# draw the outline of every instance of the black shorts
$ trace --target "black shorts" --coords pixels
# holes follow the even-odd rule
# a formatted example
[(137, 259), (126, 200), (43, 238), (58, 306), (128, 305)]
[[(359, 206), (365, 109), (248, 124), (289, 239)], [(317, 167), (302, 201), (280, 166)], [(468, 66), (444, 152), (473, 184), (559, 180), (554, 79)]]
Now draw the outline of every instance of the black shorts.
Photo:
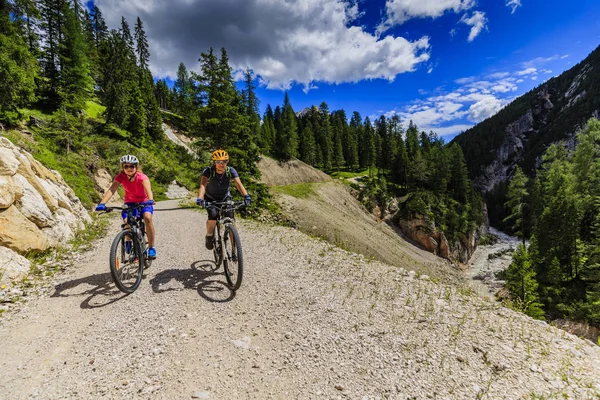
[[(208, 220), (214, 220), (216, 221), (219, 217), (220, 212), (220, 208), (214, 207), (208, 207), (207, 210), (208, 216)], [(229, 208), (226, 212), (226, 216), (230, 218), (234, 218), (234, 210)], [(226, 201), (231, 199), (232, 198), (227, 198), (221, 201)], [(206, 200), (210, 202), (214, 201), (215, 200), (209, 199)]]

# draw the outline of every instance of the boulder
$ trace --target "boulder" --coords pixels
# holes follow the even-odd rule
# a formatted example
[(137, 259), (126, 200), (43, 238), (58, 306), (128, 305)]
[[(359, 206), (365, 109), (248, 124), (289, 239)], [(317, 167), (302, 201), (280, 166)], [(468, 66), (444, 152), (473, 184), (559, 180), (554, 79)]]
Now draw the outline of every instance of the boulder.
[[(6, 175), (11, 176), (15, 174), (20, 164), (12, 149), (12, 144), (8, 140), (4, 138), (0, 138), (0, 175)], [(5, 143), (8, 142), (8, 144)]]
[(56, 211), (58, 207), (43, 186), (39, 181), (36, 176), (32, 169), (28, 158), (21, 154), (20, 158), (21, 162), (17, 170), (18, 173), (24, 176), (27, 180), (42, 197), (47, 207), (52, 211)]
[(49, 248), (49, 240), (39, 228), (19, 211), (16, 206), (13, 205), (4, 210), (0, 210), (0, 246), (4, 246), (22, 254), (29, 252), (40, 252)]
[(27, 275), (31, 266), (31, 262), (27, 259), (14, 251), (5, 247), (0, 247), (0, 286), (8, 285), (13, 281)]
[(0, 176), (0, 209), (6, 209), (16, 201), (20, 199), (23, 195), (22, 188), (16, 184), (11, 176)]
[[(53, 214), (40, 194), (29, 182), (25, 177), (17, 173), (14, 177), (15, 182), (20, 185), (23, 191), (23, 195), (16, 204), (17, 207), (21, 213), (23, 215), (31, 221), (35, 223), (40, 229), (52, 225), (53, 219)], [(50, 196), (49, 198), (53, 200)]]

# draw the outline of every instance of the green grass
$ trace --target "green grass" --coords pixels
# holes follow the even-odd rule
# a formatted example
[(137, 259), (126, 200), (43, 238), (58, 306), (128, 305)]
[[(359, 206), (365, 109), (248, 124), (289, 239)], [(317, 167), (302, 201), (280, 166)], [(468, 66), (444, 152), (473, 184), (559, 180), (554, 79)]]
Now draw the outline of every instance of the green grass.
[(307, 198), (315, 195), (315, 185), (318, 185), (318, 183), (302, 183), (298, 184), (293, 184), (281, 186), (276, 186), (271, 188), (272, 192), (284, 194), (297, 198)]
[(99, 104), (93, 101), (87, 101), (86, 104), (86, 109), (85, 111), (87, 115), (91, 118), (96, 119), (101, 119), (102, 115), (105, 111), (106, 107)]
[(329, 175), (333, 178), (343, 178), (347, 179), (361, 176), (368, 175), (369, 173), (368, 169), (365, 169), (365, 170), (357, 172), (349, 171), (338, 171), (333, 172)]
[(45, 112), (41, 110), (35, 109), (21, 108), (23, 109), (18, 110), (24, 115), (26, 120), (28, 120), (29, 116), (33, 116), (38, 119), (46, 121), (46, 120), (51, 119), (50, 118), (52, 114), (46, 113)]

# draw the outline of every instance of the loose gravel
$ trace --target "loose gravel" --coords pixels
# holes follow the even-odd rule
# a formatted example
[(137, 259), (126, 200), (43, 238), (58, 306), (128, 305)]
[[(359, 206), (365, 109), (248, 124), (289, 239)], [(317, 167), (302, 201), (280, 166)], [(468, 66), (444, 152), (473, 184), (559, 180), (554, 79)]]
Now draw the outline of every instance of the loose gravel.
[[(600, 397), (600, 348), (565, 332), (476, 297), (462, 287), (443, 284), (412, 272), (410, 264), (400, 268), (369, 260), (307, 236), (293, 229), (239, 220), (238, 225), (244, 250), (245, 268), (242, 286), (235, 294), (227, 288), (222, 269), (215, 269), (211, 253), (204, 248), (205, 214), (191, 209), (155, 212), (158, 258), (147, 272), (138, 291), (126, 297), (112, 283), (108, 268), (108, 253), (113, 233), (97, 242), (92, 250), (81, 255), (76, 266), (57, 276), (53, 290), (0, 317), (0, 398), (9, 399), (304, 399), (531, 399), (549, 398), (596, 399)], [(177, 203), (165, 202), (158, 207), (169, 208)], [(111, 233), (119, 228), (115, 218)]]

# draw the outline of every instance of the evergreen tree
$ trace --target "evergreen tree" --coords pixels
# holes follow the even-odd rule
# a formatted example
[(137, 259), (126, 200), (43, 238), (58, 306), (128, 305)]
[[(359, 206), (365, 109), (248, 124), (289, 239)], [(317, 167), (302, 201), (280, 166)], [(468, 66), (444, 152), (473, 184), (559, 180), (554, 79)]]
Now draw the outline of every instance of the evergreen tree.
[(508, 188), (507, 201), (505, 205), (510, 209), (510, 215), (504, 219), (506, 221), (513, 221), (513, 228), (517, 237), (522, 238), (523, 245), (525, 245), (524, 225), (525, 221), (524, 213), (528, 196), (527, 187), (527, 178), (519, 167), (517, 166)]
[(364, 122), (363, 137), (361, 141), (364, 147), (361, 148), (362, 152), (361, 153), (361, 169), (368, 168), (369, 170), (369, 176), (372, 177), (375, 165), (376, 155), (375, 134), (374, 129), (370, 121), (369, 117), (366, 117)]
[[(60, 74), (60, 85), (59, 92), (62, 106), (66, 107), (67, 111), (75, 113), (85, 109), (86, 105), (86, 101), (90, 98), (93, 91), (94, 83), (93, 79), (91, 75), (86, 42), (80, 22), (79, 12), (78, 8), (70, 8), (66, 3), (63, 6), (64, 23), (62, 26), (62, 32), (61, 39), (59, 43), (59, 59), (61, 67)], [(76, 0), (73, 2), (78, 5)]]
[(136, 23), (134, 33), (136, 44), (136, 52), (137, 56), (139, 81), (138, 84), (142, 95), (145, 118), (145, 125), (150, 135), (154, 140), (158, 140), (162, 139), (162, 120), (157, 100), (154, 94), (154, 84), (152, 75), (149, 69), (149, 60), (150, 56), (148, 43), (141, 19), (138, 17)]
[(298, 156), (298, 147), (297, 124), (297, 118), (290, 103), (288, 93), (286, 92), (284, 97), (284, 101), (281, 119), (281, 132), (278, 138), (277, 146), (280, 152), (280, 157), (285, 160), (288, 160)]
[(328, 171), (332, 169), (333, 155), (333, 142), (329, 111), (327, 103), (322, 102), (319, 107), (319, 111), (317, 114), (318, 121), (316, 126), (315, 137), (317, 144), (321, 151), (322, 163), (323, 169)]
[(37, 75), (37, 64), (35, 59), (30, 53), (23, 32), (19, 32), (16, 22), (9, 17), (13, 11), (13, 5), (5, 0), (0, 0), (0, 46), (1, 50), (0, 55), (0, 123), (10, 125), (16, 124), (21, 116), (17, 108), (25, 106), (34, 100), (35, 79)]
[(261, 126), (261, 131), (259, 143), (264, 152), (267, 154), (273, 155), (273, 150), (275, 146), (275, 139), (276, 135), (274, 121), (274, 114), (272, 109), (270, 105), (268, 105), (263, 116), (263, 122)]
[(537, 290), (538, 290), (538, 285), (530, 257), (524, 244), (520, 244), (514, 254), (512, 261), (506, 272), (507, 281), (506, 286), (514, 299), (513, 303), (517, 309), (536, 319), (544, 319), (544, 314)]
[[(259, 101), (256, 92), (256, 87), (253, 82), (253, 74), (250, 69), (246, 69), (244, 77), (245, 77), (245, 88), (242, 93), (243, 102), (245, 114), (248, 118), (250, 125), (250, 131), (254, 141), (258, 143), (261, 136), (259, 108)], [(262, 147), (261, 143), (258, 147)]]
[(355, 171), (360, 168), (359, 163), (360, 165), (359, 150), (360, 143), (359, 141), (362, 136), (362, 122), (360, 114), (354, 110), (349, 126), (348, 133), (348, 138), (346, 152), (346, 161), (349, 169)]
[(316, 145), (314, 137), (314, 134), (312, 130), (312, 126), (309, 121), (303, 129), (301, 134), (300, 143), (300, 157), (302, 161), (314, 167), (316, 160)]
[(99, 52), (102, 44), (108, 37), (109, 33), (107, 26), (100, 10), (95, 4), (92, 13), (92, 22), (94, 34), (95, 46)]
[(331, 122), (333, 138), (333, 165), (337, 171), (345, 164), (344, 151), (344, 145), (343, 147), (344, 138), (346, 138), (345, 142), (347, 143), (347, 125), (345, 112), (342, 110), (336, 110), (331, 115)]
[(65, 0), (40, 0), (41, 26), (43, 34), (42, 41), (44, 44), (41, 57), (41, 67), (42, 75), (45, 79), (41, 80), (39, 91), (45, 102), (52, 109), (57, 108), (60, 103), (60, 73), (61, 69), (59, 52), (62, 39), (64, 20), (64, 16), (63, 12), (67, 4)]

